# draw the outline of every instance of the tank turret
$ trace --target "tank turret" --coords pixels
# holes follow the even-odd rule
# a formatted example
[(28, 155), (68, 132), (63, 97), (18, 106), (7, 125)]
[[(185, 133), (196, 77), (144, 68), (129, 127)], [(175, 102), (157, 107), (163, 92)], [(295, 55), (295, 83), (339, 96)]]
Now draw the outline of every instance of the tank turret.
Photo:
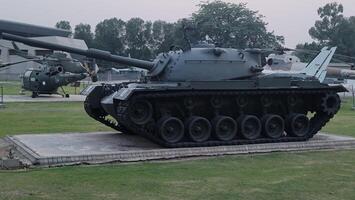
[(263, 69), (261, 66), (261, 57), (260, 50), (255, 49), (245, 50), (214, 48), (193, 48), (188, 51), (172, 51), (168, 53), (160, 53), (154, 61), (148, 61), (115, 55), (114, 55), (109, 52), (96, 49), (90, 49), (86, 50), (50, 43), (6, 33), (1, 34), (2, 39), (20, 42), (32, 46), (49, 49), (58, 50), (81, 55), (91, 58), (114, 62), (123, 65), (132, 66), (145, 69), (149, 71), (149, 76), (154, 80), (167, 81), (206, 81), (204, 80), (215, 81), (230, 80), (255, 76), (261, 73)]

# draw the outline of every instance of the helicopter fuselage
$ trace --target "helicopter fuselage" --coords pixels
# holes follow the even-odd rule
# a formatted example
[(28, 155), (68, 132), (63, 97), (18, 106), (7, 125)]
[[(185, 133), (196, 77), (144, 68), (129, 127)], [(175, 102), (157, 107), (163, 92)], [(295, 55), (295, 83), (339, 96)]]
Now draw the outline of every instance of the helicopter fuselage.
[(23, 89), (31, 92), (36, 96), (40, 94), (58, 94), (57, 90), (61, 87), (69, 84), (70, 83), (81, 80), (87, 77), (87, 75), (83, 73), (82, 74), (78, 74), (59, 72), (55, 74), (52, 73), (46, 70), (36, 69), (28, 69), (24, 74), (22, 78), (22, 87)]

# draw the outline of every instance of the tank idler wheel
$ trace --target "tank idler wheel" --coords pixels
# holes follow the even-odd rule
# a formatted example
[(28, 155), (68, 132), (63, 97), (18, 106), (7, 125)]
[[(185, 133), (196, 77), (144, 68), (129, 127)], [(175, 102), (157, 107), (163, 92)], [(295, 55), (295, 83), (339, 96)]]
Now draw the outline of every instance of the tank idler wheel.
[(259, 138), (261, 134), (262, 128), (261, 122), (260, 121), (256, 116), (252, 115), (245, 115), (238, 118), (238, 123), (240, 128), (240, 132), (244, 139), (253, 140)]
[(309, 131), (310, 123), (310, 122), (307, 116), (303, 114), (293, 114), (289, 116), (288, 115), (286, 125), (287, 123), (286, 132), (287, 134), (298, 137), (303, 137), (307, 135)]
[(179, 142), (183, 137), (184, 135), (184, 126), (183, 122), (179, 119), (174, 117), (164, 117), (160, 119), (158, 123), (158, 127), (159, 131), (158, 132), (160, 137), (166, 142), (172, 144)]
[(138, 125), (143, 125), (149, 122), (151, 119), (153, 115), (153, 107), (150, 102), (149, 102), (145, 100), (140, 100), (133, 102), (129, 107), (129, 114), (130, 120), (134, 123)]
[(209, 121), (205, 118), (196, 116), (193, 116), (188, 119), (187, 119), (186, 123), (187, 133), (191, 140), (195, 142), (202, 142), (206, 141), (210, 138), (211, 134), (211, 125)]
[(269, 138), (276, 139), (281, 137), (284, 132), (285, 126), (283, 118), (278, 115), (266, 115), (262, 118), (263, 130), (264, 135), (268, 137)]
[(214, 118), (212, 122), (213, 126), (214, 134), (216, 138), (222, 141), (228, 141), (232, 140), (236, 136), (238, 128), (236, 121), (232, 118), (227, 116), (218, 116)]
[(341, 101), (339, 97), (336, 93), (328, 93), (324, 95), (321, 100), (321, 107), (322, 111), (328, 114), (329, 115), (335, 115), (338, 111), (340, 107), (340, 101)]

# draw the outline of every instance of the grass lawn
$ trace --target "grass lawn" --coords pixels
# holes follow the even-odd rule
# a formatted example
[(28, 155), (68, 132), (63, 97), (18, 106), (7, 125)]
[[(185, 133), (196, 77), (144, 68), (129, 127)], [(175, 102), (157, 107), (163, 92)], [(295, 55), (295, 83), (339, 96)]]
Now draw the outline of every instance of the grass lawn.
[(47, 133), (70, 132), (80, 132), (103, 131), (113, 131), (113, 130), (90, 118), (84, 110), (82, 102), (65, 102), (61, 103), (7, 103), (5, 109), (0, 109), (0, 137), (7, 135), (31, 133)]
[[(276, 153), (264, 155), (231, 156), (178, 162), (148, 163), (117, 165), (68, 167), (10, 172), (0, 171), (0, 199), (146, 199), (248, 199), (252, 200), (275, 199), (329, 200), (338, 199), (355, 199), (355, 149), (346, 151), (340, 151), (296, 153)], [(107, 131), (112, 130), (89, 118), (85, 113), (81, 103), (8, 103), (6, 108), (0, 110), (0, 137), (9, 134), (32, 133)], [(322, 131), (355, 136), (355, 112), (350, 110), (351, 102), (346, 102), (339, 114)]]
[(265, 155), (241, 156), (230, 156), (210, 159), (165, 163), (150, 163), (123, 165), (112, 165), (89, 167), (70, 167), (14, 172), (0, 172), (0, 199), (104, 199), (240, 199), (261, 200), (268, 199), (277, 200), (292, 199), (309, 200), (355, 199), (355, 166), (354, 151), (335, 151), (333, 152), (294, 153), (277, 153)]
[[(4, 91), (4, 95), (19, 95), (19, 94), (22, 89), (21, 87), (22, 83), (20, 82), (12, 81), (10, 82), (0, 83), (0, 86), (3, 86)], [(71, 87), (70, 85), (66, 86), (63, 86), (63, 90), (64, 89), (66, 93), (71, 94), (79, 94), (80, 92), (84, 87), (83, 83), (82, 85), (81, 83), (80, 87), (77, 87), (75, 92), (75, 87)], [(25, 91), (25, 95), (31, 95), (31, 92), (27, 91)], [(62, 93), (62, 91), (59, 87), (58, 91), (61, 93)]]
[(352, 100), (348, 99), (342, 103), (342, 107), (341, 109), (337, 114), (326, 127), (322, 129), (322, 131), (330, 133), (338, 134), (343, 135), (354, 136), (355, 138), (355, 110), (352, 110)]

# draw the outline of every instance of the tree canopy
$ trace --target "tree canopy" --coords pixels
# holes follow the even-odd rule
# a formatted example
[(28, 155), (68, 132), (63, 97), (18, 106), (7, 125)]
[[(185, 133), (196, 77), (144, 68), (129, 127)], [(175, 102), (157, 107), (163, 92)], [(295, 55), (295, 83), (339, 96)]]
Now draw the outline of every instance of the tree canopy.
[[(299, 49), (320, 50), (323, 46), (337, 46), (338, 48), (337, 53), (349, 56), (355, 55), (355, 16), (347, 17), (343, 16), (344, 9), (343, 5), (338, 3), (329, 3), (324, 6), (319, 8), (318, 13), (320, 20), (316, 21), (314, 26), (309, 30), (309, 34), (315, 41), (311, 43), (300, 44), (296, 46)], [(352, 60), (346, 60), (344, 61), (355, 62)], [(301, 57), (307, 60), (309, 57)]]
[(123, 20), (115, 18), (110, 18), (112, 19), (107, 19), (97, 24), (95, 31), (95, 47), (105, 50), (109, 51), (112, 53), (118, 54), (122, 54), (124, 53), (125, 45), (125, 27), (126, 23)]
[(85, 24), (81, 23), (77, 25), (76, 25), (74, 29), (74, 38), (76, 39), (80, 39), (85, 41), (88, 46), (93, 46), (94, 35), (91, 30), (91, 26), (89, 24)]
[[(277, 47), (283, 44), (284, 38), (268, 31), (266, 27), (267, 23), (263, 21), (263, 16), (256, 11), (248, 9), (246, 5), (242, 3), (238, 4), (228, 3), (220, 1), (215, 1), (200, 4), (200, 9), (189, 18), (181, 19), (176, 22), (172, 23), (160, 20), (154, 21), (146, 21), (140, 18), (133, 18), (126, 21), (117, 18), (105, 19), (96, 25), (94, 32), (91, 31), (90, 25), (81, 23), (75, 26), (74, 31), (74, 38), (85, 40), (89, 47), (93, 47), (108, 51), (112, 53), (128, 56), (141, 59), (153, 59), (159, 53), (168, 51), (173, 48), (178, 48), (187, 49), (192, 45), (201, 42), (208, 42), (222, 47), (241, 48), (270, 48)], [(71, 30), (70, 22), (66, 21), (61, 21), (56, 24), (56, 27)]]
[(268, 32), (266, 27), (267, 23), (262, 20), (263, 16), (256, 11), (251, 10), (247, 8), (245, 3), (236, 4), (219, 1), (210, 2), (200, 4), (200, 9), (192, 15), (192, 22), (197, 30), (198, 40), (202, 40), (207, 37), (214, 43), (218, 44), (224, 47), (244, 48), (257, 47), (261, 47), (266, 48), (271, 47), (275, 47), (283, 43), (284, 38), (280, 36), (276, 36), (273, 32)]
[(55, 27), (60, 29), (69, 30), (70, 30), (71, 32), (72, 28), (69, 21), (62, 20), (62, 21), (57, 22), (55, 26)]

